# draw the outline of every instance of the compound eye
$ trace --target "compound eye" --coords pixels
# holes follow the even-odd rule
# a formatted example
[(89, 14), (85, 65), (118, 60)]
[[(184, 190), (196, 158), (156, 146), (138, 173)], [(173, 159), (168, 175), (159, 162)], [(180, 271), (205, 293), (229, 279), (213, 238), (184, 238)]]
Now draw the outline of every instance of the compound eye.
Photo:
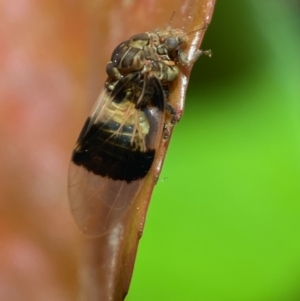
[(177, 48), (179, 44), (179, 43), (178, 39), (174, 37), (169, 37), (171, 38), (167, 38), (164, 43), (165, 46), (168, 51), (171, 51)]

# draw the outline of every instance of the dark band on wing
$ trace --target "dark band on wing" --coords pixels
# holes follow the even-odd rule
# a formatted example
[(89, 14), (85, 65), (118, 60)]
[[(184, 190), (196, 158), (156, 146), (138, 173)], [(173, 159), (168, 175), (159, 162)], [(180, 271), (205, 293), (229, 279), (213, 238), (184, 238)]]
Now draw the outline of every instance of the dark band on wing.
[[(111, 178), (115, 180), (124, 180), (128, 182), (140, 179), (146, 176), (153, 162), (155, 154), (155, 150), (147, 150), (145, 153), (138, 150), (133, 150), (130, 146), (129, 136), (125, 134), (111, 136), (111, 133), (107, 132), (102, 126), (104, 124), (94, 124), (80, 141), (80, 143), (73, 153), (72, 160), (74, 164), (81, 166), (97, 175)], [(85, 127), (89, 124), (90, 120), (88, 118)]]

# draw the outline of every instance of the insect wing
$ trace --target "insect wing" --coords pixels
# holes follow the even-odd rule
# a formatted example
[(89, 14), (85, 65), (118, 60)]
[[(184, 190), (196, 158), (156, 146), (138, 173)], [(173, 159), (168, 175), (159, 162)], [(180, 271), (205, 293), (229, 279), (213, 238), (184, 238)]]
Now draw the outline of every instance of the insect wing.
[[(127, 211), (134, 201), (154, 160), (156, 150), (161, 142), (163, 133), (164, 119), (164, 92), (158, 80), (153, 77), (142, 84), (142, 88), (132, 75), (119, 81), (111, 93), (106, 88), (98, 100), (91, 116), (87, 120), (81, 132), (74, 150), (69, 170), (69, 197), (72, 213), (79, 228), (84, 234), (90, 237), (97, 237), (106, 233), (116, 225)], [(142, 104), (139, 108), (132, 100), (136, 101), (135, 96)], [(127, 94), (123, 91), (127, 90)]]
[(79, 167), (72, 162), (71, 161), (70, 170), (70, 179), (69, 196), (71, 204), (71, 209), (77, 225), (82, 232), (89, 237), (97, 237), (102, 235), (109, 231), (112, 227), (116, 225), (119, 220), (127, 209), (138, 192), (142, 181), (136, 181), (129, 183), (113, 180), (93, 174), (82, 167)]

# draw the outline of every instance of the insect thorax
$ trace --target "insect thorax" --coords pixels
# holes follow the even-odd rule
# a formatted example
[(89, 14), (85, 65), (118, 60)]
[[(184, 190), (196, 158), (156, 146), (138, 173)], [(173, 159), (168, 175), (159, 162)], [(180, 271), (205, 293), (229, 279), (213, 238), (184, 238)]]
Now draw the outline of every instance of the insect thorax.
[(188, 61), (183, 49), (186, 47), (187, 37), (180, 29), (171, 29), (169, 30), (158, 31), (147, 33), (142, 33), (134, 36), (117, 46), (114, 51), (109, 62), (108, 62), (106, 70), (109, 77), (113, 80), (118, 80), (132, 72), (139, 71), (150, 76), (156, 76), (161, 81), (166, 83), (171, 82), (177, 77), (179, 72), (176, 66), (178, 64), (187, 65)]

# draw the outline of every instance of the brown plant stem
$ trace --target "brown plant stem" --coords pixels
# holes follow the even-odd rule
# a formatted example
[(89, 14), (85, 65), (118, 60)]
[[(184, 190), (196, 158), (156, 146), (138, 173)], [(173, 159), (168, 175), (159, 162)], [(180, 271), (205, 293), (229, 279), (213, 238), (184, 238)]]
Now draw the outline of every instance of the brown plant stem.
[[(127, 214), (112, 231), (97, 239), (82, 238), (82, 254), (79, 265), (81, 293), (81, 300), (97, 301), (106, 300), (120, 301), (124, 300), (129, 288), (138, 245), (144, 226), (147, 210), (153, 189), (158, 179), (170, 140), (162, 143), (155, 161), (137, 198)], [(190, 55), (200, 46), (205, 30), (200, 30), (210, 23), (214, 7), (215, 1), (209, 0), (187, 1), (172, 1), (172, 6), (167, 12), (165, 8), (171, 4), (167, 1), (142, 1), (138, 3), (132, 3), (126, 6), (112, 6), (107, 10), (103, 20), (113, 19), (118, 20), (118, 15), (122, 21), (122, 25), (111, 27), (102, 23), (102, 30), (107, 28), (108, 36), (107, 44), (112, 49), (120, 42), (133, 34), (161, 27), (168, 22), (172, 11), (176, 12), (172, 22), (172, 27), (182, 28), (185, 32), (190, 33), (190, 40), (188, 51)], [(191, 68), (181, 68), (181, 73), (178, 79), (171, 88), (170, 102), (178, 112), (183, 113), (186, 91)], [(132, 16), (130, 23), (120, 16), (128, 14)], [(98, 12), (100, 19), (103, 11), (99, 8), (94, 10)], [(91, 24), (95, 26), (97, 20), (92, 20)], [(92, 31), (92, 35), (95, 39), (97, 35)], [(104, 70), (101, 76), (105, 77)], [(199, 30), (193, 32), (194, 28)], [(109, 18), (107, 14), (112, 14)]]

